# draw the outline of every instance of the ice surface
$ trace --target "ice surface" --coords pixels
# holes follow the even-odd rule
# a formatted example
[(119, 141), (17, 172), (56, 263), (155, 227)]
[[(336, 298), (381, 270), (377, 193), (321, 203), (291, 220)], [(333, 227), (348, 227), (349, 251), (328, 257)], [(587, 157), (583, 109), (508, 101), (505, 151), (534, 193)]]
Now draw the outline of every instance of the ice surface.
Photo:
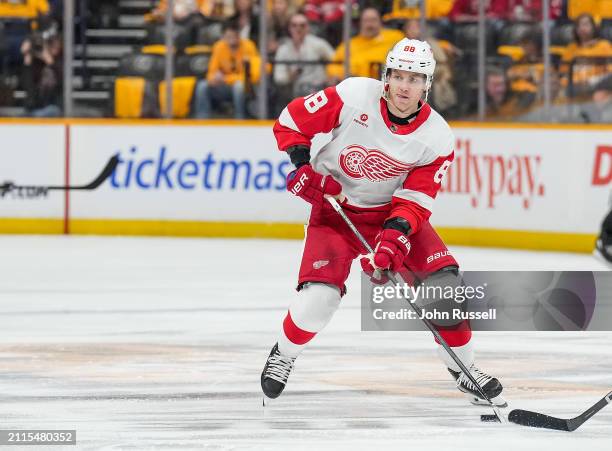
[[(258, 377), (292, 297), (301, 249), (299, 241), (198, 239), (2, 236), (0, 242), (0, 429), (77, 429), (77, 449), (352, 449), (473, 450), (520, 449), (592, 451), (612, 449), (612, 406), (600, 413), (576, 432), (567, 433), (480, 422), (479, 416), (490, 409), (468, 405), (435, 355), (433, 341), (425, 332), (360, 332), (357, 267), (350, 278), (349, 291), (335, 317), (298, 360), (285, 394), (263, 411)], [(516, 333), (475, 333), (478, 365), (502, 380), (511, 406), (536, 410), (559, 416), (574, 416), (612, 389), (612, 333)], [(606, 268), (590, 255), (509, 251), (453, 247), (452, 251), (466, 270), (503, 269), (593, 270)]]

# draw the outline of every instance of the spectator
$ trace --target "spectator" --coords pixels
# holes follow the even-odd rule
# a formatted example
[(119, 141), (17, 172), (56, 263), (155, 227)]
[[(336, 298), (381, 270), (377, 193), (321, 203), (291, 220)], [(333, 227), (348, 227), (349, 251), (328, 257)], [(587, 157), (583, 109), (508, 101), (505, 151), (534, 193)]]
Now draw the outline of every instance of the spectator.
[[(208, 18), (218, 20), (223, 20), (231, 17), (234, 13), (234, 0), (174, 0), (174, 10), (173, 15), (176, 20), (182, 20), (192, 14), (199, 13)], [(144, 17), (146, 21), (163, 21), (167, 7), (167, 0), (160, 0), (156, 8)]]
[(290, 40), (283, 42), (276, 53), (276, 59), (283, 61), (299, 61), (295, 65), (285, 64), (275, 64), (274, 71), (274, 80), (279, 89), (279, 102), (284, 107), (288, 101), (294, 98), (304, 96), (323, 88), (326, 83), (326, 74), (324, 65), (308, 64), (302, 65), (298, 63), (304, 61), (320, 62), (329, 61), (333, 57), (334, 51), (328, 42), (309, 33), (309, 22), (304, 14), (299, 13), (292, 15), (289, 24)]
[(543, 80), (544, 68), (541, 43), (541, 37), (536, 33), (530, 33), (521, 38), (519, 45), (522, 51), (522, 55), (519, 60), (508, 69), (508, 77), (512, 92), (522, 99), (521, 104), (526, 105), (530, 104), (542, 98), (543, 88)]
[[(173, 19), (178, 22), (183, 22), (193, 15), (199, 13), (199, 7), (202, 0), (174, 0), (173, 7)], [(145, 16), (145, 20), (156, 22), (164, 21), (168, 5), (167, 0), (160, 0), (156, 8)]]
[[(509, 0), (510, 20), (514, 21), (529, 22), (536, 22), (542, 20), (542, 0)], [(561, 17), (563, 13), (563, 0), (549, 0), (549, 17), (551, 20), (555, 20)]]
[[(461, 22), (474, 22), (478, 20), (478, 6), (479, 0), (456, 0), (449, 14), (450, 21)], [(482, 0), (485, 4), (485, 15), (487, 19), (497, 21), (506, 19), (509, 11), (509, 0)]]
[(593, 94), (590, 102), (585, 104), (579, 105), (579, 115), (582, 120), (587, 123), (604, 123), (608, 124), (612, 123), (612, 75), (608, 75), (602, 80), (596, 84), (593, 90)]
[(62, 115), (61, 102), (63, 78), (62, 63), (62, 42), (55, 25), (44, 31), (34, 33), (21, 44), (21, 51), (23, 58), (23, 83), (26, 94), (25, 105), (28, 115), (35, 117), (57, 117)]
[[(209, 118), (214, 107), (218, 108), (224, 102), (232, 101), (234, 109), (234, 114), (237, 119), (244, 119), (246, 115), (246, 102), (245, 98), (246, 88), (245, 83), (255, 84), (259, 81), (261, 60), (254, 43), (247, 39), (240, 38), (238, 27), (234, 22), (229, 21), (224, 26), (222, 38), (213, 46), (206, 79), (198, 82), (196, 86), (195, 105), (195, 118)], [(248, 61), (250, 68), (247, 80), (245, 65)]]
[(610, 43), (607, 39), (603, 39), (599, 38), (599, 30), (592, 16), (588, 14), (582, 14), (574, 21), (574, 41), (567, 46), (566, 51), (563, 56), (563, 61), (569, 61), (577, 56), (612, 56), (612, 49)]
[(22, 57), (20, 50), (22, 44), (30, 32), (31, 24), (36, 24), (41, 19), (47, 19), (49, 15), (50, 11), (48, 0), (32, 0), (10, 1), (0, 0), (0, 20), (2, 21), (5, 37), (5, 54), (1, 55), (7, 64), (11, 66), (15, 66), (20, 64)]
[(573, 66), (573, 91), (574, 95), (581, 95), (590, 94), (590, 88), (600, 80), (609, 72), (606, 64), (592, 60), (588, 62), (588, 58), (606, 58), (612, 56), (612, 46), (609, 40), (599, 38), (598, 28), (592, 16), (588, 14), (582, 14), (576, 18), (574, 25), (574, 41), (567, 46), (565, 51), (562, 56), (563, 68), (566, 76), (569, 77), (569, 65), (577, 58), (582, 58), (583, 60), (575, 62)]
[(425, 40), (430, 44), (436, 63), (432, 86), (432, 97), (430, 101), (436, 110), (443, 112), (448, 110), (457, 104), (457, 95), (453, 86), (452, 57), (458, 53), (458, 49), (449, 44), (446, 50), (442, 48), (438, 40), (428, 34), (426, 30), (421, 30), (421, 23), (419, 19), (409, 19), (404, 22), (403, 29), (405, 36), (410, 39)]
[[(420, 17), (421, 4), (421, 0), (394, 0), (391, 2), (383, 2), (387, 4), (391, 3), (390, 11), (387, 14), (383, 13), (383, 19), (384, 21), (396, 19), (414, 19)], [(427, 19), (443, 19), (447, 17), (453, 5), (453, 0), (427, 0), (425, 3), (425, 13)]]
[(304, 13), (309, 20), (313, 22), (325, 22), (327, 23), (340, 21), (343, 19), (345, 0), (306, 0), (304, 3)]
[[(380, 13), (375, 8), (365, 8), (361, 12), (359, 34), (351, 39), (350, 44), (351, 60), (350, 75), (378, 78), (381, 73), (374, 73), (372, 66), (377, 64), (380, 66), (384, 65), (387, 52), (393, 45), (404, 37), (403, 33), (398, 30), (383, 29)], [(350, 74), (345, 74), (342, 64), (329, 65), (327, 71), (330, 78), (330, 83), (336, 83)], [(333, 61), (340, 63), (344, 61), (344, 44), (340, 44), (336, 49)]]
[(505, 71), (501, 68), (492, 66), (487, 68), (485, 80), (486, 104), (486, 115), (487, 119), (508, 119), (518, 114), (516, 100), (512, 95), (509, 88), (509, 83)]
[(291, 16), (294, 12), (289, 0), (273, 0), (271, 10), (268, 19), (268, 53), (274, 56), (282, 40), (283, 40), (289, 37), (288, 27)]
[(233, 0), (200, 0), (200, 13), (206, 17), (215, 20), (224, 20), (230, 17), (235, 13)]
[[(174, 0), (173, 7), (173, 16), (176, 26), (174, 41), (174, 45), (180, 48), (183, 48), (196, 42), (198, 30), (203, 24), (204, 19), (200, 13), (199, 6), (201, 0)], [(160, 0), (158, 6), (149, 14), (145, 16), (145, 21), (153, 22), (147, 26), (149, 36), (156, 36), (156, 29), (160, 28), (158, 24), (164, 22), (168, 4), (167, 0)], [(162, 31), (162, 37), (165, 36), (165, 31)], [(159, 34), (156, 38), (159, 39)]]
[[(338, 45), (342, 39), (342, 23), (345, 10), (345, 0), (306, 0), (304, 3), (304, 12), (309, 21), (319, 25), (323, 34), (332, 45)], [(353, 0), (353, 8), (357, 6), (355, 0)]]
[(249, 39), (257, 44), (259, 36), (259, 20), (254, 13), (253, 0), (234, 0), (234, 5), (235, 13), (229, 20), (237, 24), (239, 32), (240, 38), (245, 39)]
[(550, 122), (573, 123), (603, 123), (607, 124), (612, 123), (612, 76), (607, 76), (594, 87), (592, 96), (588, 101), (579, 103), (559, 103), (548, 109), (541, 107), (532, 110), (523, 116), (520, 116), (515, 120), (527, 122)]

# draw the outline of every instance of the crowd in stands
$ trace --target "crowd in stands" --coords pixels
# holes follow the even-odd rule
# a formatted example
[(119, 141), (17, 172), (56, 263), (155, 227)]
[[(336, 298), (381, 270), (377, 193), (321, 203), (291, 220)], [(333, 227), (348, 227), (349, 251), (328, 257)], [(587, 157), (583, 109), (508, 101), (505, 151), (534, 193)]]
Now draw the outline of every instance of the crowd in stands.
[[(263, 76), (268, 78), (268, 114), (274, 118), (292, 98), (313, 93), (348, 76), (380, 77), (386, 54), (393, 44), (403, 37), (428, 40), (437, 62), (430, 103), (449, 119), (476, 118), (478, 92), (477, 75), (478, 0), (425, 0), (426, 20), (421, 20), (420, 0), (351, 0), (350, 5), (351, 28), (349, 74), (344, 71), (345, 46), (342, 40), (346, 0), (268, 0), (266, 11), (259, 11), (259, 0), (174, 0), (172, 13), (176, 29), (174, 39), (176, 62), (198, 60), (197, 70), (179, 70), (173, 83), (173, 97), (184, 104), (172, 107), (179, 117), (256, 117), (257, 86)], [(493, 120), (545, 120), (591, 122), (608, 122), (612, 115), (610, 86), (612, 74), (612, 0), (549, 0), (550, 36), (550, 94), (553, 108), (544, 111), (544, 72), (542, 0), (483, 0), (486, 20), (486, 118)], [(28, 115), (52, 116), (61, 114), (61, 46), (60, 31), (44, 25), (46, 17), (56, 15), (62, 2), (47, 0), (0, 0), (0, 35), (0, 49), (6, 48), (4, 60), (22, 65)], [(141, 101), (147, 91), (142, 83), (156, 82), (143, 74), (144, 82), (116, 84), (113, 96), (116, 117), (161, 116), (164, 88), (149, 90), (157, 95), (157, 108), (119, 108), (126, 99)], [(165, 53), (164, 22), (168, 7), (168, 0), (159, 0), (144, 18), (147, 31), (147, 44), (134, 53), (162, 58)], [(19, 34), (9, 23), (17, 17), (29, 19), (33, 24), (27, 32)], [(264, 74), (260, 71), (262, 51), (269, 62)], [(260, 30), (260, 14), (267, 14), (267, 30)], [(261, 33), (268, 39), (266, 49), (259, 48)]]

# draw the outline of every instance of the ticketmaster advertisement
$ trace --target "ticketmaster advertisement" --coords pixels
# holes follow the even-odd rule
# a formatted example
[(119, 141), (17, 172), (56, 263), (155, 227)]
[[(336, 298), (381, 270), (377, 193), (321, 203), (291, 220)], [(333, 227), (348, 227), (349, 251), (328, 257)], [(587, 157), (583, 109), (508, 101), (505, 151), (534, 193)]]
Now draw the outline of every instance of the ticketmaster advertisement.
[(94, 193), (72, 193), (71, 218), (218, 221), (304, 222), (307, 213), (304, 203), (285, 192), (285, 176), (291, 169), (291, 164), (285, 153), (279, 151), (269, 127), (195, 126), (167, 126), (155, 127), (145, 126), (76, 126), (72, 128), (72, 167), (74, 176), (84, 172), (93, 172), (115, 154), (120, 158), (118, 167), (106, 183)]

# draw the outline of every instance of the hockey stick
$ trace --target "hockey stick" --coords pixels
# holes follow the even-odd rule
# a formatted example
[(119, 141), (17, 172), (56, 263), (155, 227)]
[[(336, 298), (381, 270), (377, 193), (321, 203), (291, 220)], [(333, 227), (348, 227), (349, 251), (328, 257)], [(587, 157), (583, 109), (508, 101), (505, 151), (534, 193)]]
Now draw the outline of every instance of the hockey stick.
[(119, 162), (119, 155), (114, 155), (108, 162), (100, 174), (91, 182), (89, 184), (77, 186), (36, 186), (28, 185), (26, 186), (16, 185), (11, 182), (7, 182), (0, 186), (0, 197), (13, 190), (26, 189), (47, 191), (50, 190), (93, 190), (99, 187), (115, 170)]
[[(495, 406), (479, 384), (463, 363), (446, 342), (429, 320), (423, 317), (421, 308), (415, 304), (406, 299), (411, 307), (426, 326), (445, 350), (455, 362), (476, 388), (480, 395), (488, 402), (499, 422), (506, 422), (505, 418), (497, 406)], [(367, 251), (371, 254), (374, 252), (372, 248), (345, 213), (336, 199), (330, 196), (326, 196), (327, 200), (338, 213)], [(391, 271), (385, 270), (384, 272), (388, 279), (396, 285), (398, 285), (397, 279)]]
[(570, 432), (575, 430), (607, 405), (612, 402), (612, 391), (580, 415), (570, 419), (563, 419), (531, 411), (516, 409), (511, 411), (508, 418), (512, 422), (521, 425), (533, 427), (566, 431)]

